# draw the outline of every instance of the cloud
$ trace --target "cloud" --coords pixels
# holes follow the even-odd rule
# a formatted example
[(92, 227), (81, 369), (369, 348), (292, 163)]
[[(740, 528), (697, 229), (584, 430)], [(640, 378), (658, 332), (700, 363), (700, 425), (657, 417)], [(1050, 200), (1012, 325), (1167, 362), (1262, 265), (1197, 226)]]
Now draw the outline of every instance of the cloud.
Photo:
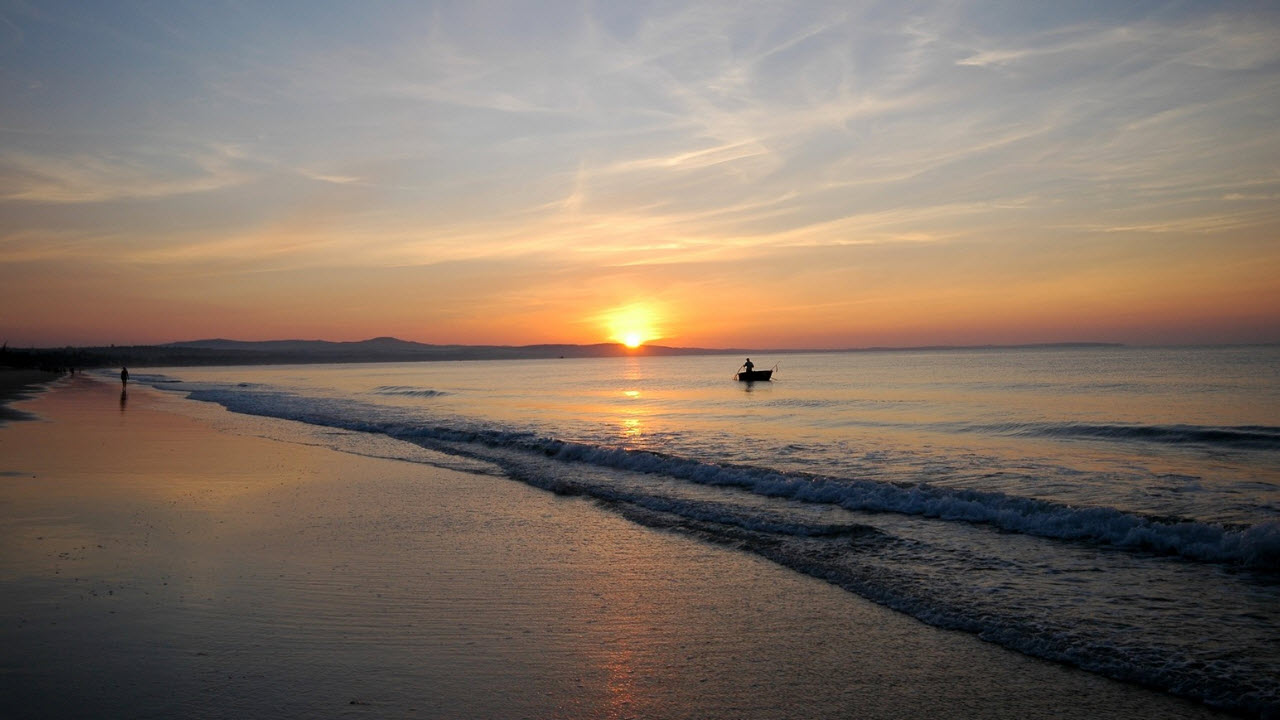
[(1235, 213), (1231, 214), (1206, 214), (1160, 221), (1127, 225), (1087, 225), (1086, 227), (1096, 232), (1113, 233), (1196, 234), (1202, 235), (1219, 234), (1226, 232), (1275, 222), (1275, 213)]
[(305, 177), (322, 182), (338, 185), (344, 185), (357, 184), (367, 182), (367, 178), (356, 176), (327, 174), (323, 173), (303, 171), (301, 174)]
[(770, 152), (757, 141), (748, 141), (721, 145), (705, 149), (680, 152), (666, 157), (649, 157), (625, 160), (609, 168), (607, 172), (624, 172), (641, 169), (671, 169), (676, 170), (699, 169), (746, 159), (768, 156)]
[(1027, 65), (1043, 60), (1077, 63), (1104, 58), (1114, 58), (1131, 68), (1145, 66), (1160, 69), (1167, 64), (1180, 64), (1226, 71), (1259, 69), (1280, 60), (1280, 50), (1274, 40), (1274, 25), (1260, 18), (1213, 13), (1169, 21), (1147, 19), (1117, 24), (1094, 21), (1054, 28), (1016, 38), (1016, 44), (1000, 46), (1005, 40), (998, 39), (987, 42), (997, 45), (969, 49), (968, 54), (954, 62), (959, 66), (993, 68)]
[(987, 67), (1011, 64), (1034, 55), (1046, 54), (1050, 51), (1010, 50), (988, 50), (979, 52), (962, 59), (956, 61), (956, 65), (978, 67)]
[(64, 154), (37, 154), (20, 150), (0, 151), (0, 200), (49, 203), (93, 203), (124, 199), (157, 198), (216, 190), (247, 182), (254, 176), (242, 153), (230, 145), (190, 150), (152, 147), (105, 151), (83, 151)]
[(107, 233), (88, 233), (78, 230), (56, 230), (24, 229), (7, 233), (0, 238), (0, 264), (16, 264), (82, 260), (99, 261), (105, 259), (109, 252), (104, 249), (120, 243), (120, 236)]

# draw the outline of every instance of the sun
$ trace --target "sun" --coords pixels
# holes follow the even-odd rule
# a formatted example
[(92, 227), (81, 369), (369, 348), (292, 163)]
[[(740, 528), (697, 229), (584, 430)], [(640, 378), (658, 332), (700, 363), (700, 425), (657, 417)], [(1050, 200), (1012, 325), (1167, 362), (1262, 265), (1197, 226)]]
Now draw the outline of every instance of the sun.
[(628, 348), (635, 349), (647, 342), (662, 336), (658, 328), (659, 322), (659, 313), (652, 305), (645, 303), (632, 303), (632, 304), (607, 310), (598, 315), (598, 320), (608, 334), (608, 339), (622, 344)]

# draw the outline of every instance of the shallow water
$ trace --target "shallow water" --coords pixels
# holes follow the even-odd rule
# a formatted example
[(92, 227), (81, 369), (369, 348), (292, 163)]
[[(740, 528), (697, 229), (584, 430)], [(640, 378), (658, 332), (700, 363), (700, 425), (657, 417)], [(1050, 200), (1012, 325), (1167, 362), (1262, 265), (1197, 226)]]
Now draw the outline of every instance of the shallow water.
[(238, 411), (310, 422), (316, 441), (363, 454), (404, 456), (402, 440), (470, 462), (492, 463), (514, 479), (561, 493), (586, 495), (630, 519), (757, 554), (933, 624), (972, 632), (1006, 647), (1251, 714), (1280, 709), (1280, 351), (1280, 347), (1155, 349), (1103, 348), (810, 354), (752, 358), (760, 368), (780, 363), (775, 382), (747, 384), (732, 381), (734, 359), (721, 356), (371, 365), (171, 369), (134, 377)]
[[(0, 471), (0, 615), (0, 693), (7, 718), (228, 718), (369, 717), (762, 719), (785, 717), (892, 719), (932, 717), (1189, 720), (1222, 716), (1207, 708), (1057, 664), (1037, 662), (957, 632), (939, 631), (753, 554), (630, 523), (589, 498), (559, 497), (510, 480), (491, 462), (440, 454), (389, 437), (230, 413), (203, 403), (132, 390), (124, 407), (113, 384), (78, 381), (59, 385), (28, 406), (42, 419), (0, 431), (0, 457), (12, 471)], [(393, 461), (358, 456), (372, 452), (405, 458)], [(350, 452), (310, 447), (321, 441)], [(422, 463), (466, 469), (451, 473)]]

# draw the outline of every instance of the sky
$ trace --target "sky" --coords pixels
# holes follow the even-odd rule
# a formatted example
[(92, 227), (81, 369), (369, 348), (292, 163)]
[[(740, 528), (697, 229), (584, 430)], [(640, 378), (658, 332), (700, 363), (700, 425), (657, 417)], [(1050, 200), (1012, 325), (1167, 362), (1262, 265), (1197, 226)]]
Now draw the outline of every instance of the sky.
[(1280, 6), (1273, 2), (643, 2), (325, 2), (0, 0), (0, 339), (12, 347), (155, 343), (206, 338), (355, 340), (388, 335), (421, 342), (507, 345), (644, 341), (685, 347), (816, 348), (1098, 341), (1149, 344), (1280, 342)]

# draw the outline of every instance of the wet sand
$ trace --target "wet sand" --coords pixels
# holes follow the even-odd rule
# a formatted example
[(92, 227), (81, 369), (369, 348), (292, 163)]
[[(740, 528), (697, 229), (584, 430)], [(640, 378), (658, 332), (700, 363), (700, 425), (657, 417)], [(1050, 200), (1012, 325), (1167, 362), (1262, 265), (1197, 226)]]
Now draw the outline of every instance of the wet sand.
[(4, 368), (0, 368), (0, 426), (12, 421), (33, 419), (31, 415), (11, 406), (14, 402), (32, 397), (37, 394), (48, 384), (59, 378), (60, 374), (37, 370)]
[(1167, 718), (1216, 717), (1200, 706), (1003, 650), (966, 635), (933, 629), (828, 585), (742, 553), (635, 526), (580, 498), (558, 497), (494, 475), (356, 455), (304, 443), (316, 432), (279, 421), (242, 417), (153, 391), (76, 377), (16, 406), (41, 418), (0, 427), (0, 708), (14, 718), (219, 718), (354, 717), (381, 718), (916, 718), (920, 717)]

